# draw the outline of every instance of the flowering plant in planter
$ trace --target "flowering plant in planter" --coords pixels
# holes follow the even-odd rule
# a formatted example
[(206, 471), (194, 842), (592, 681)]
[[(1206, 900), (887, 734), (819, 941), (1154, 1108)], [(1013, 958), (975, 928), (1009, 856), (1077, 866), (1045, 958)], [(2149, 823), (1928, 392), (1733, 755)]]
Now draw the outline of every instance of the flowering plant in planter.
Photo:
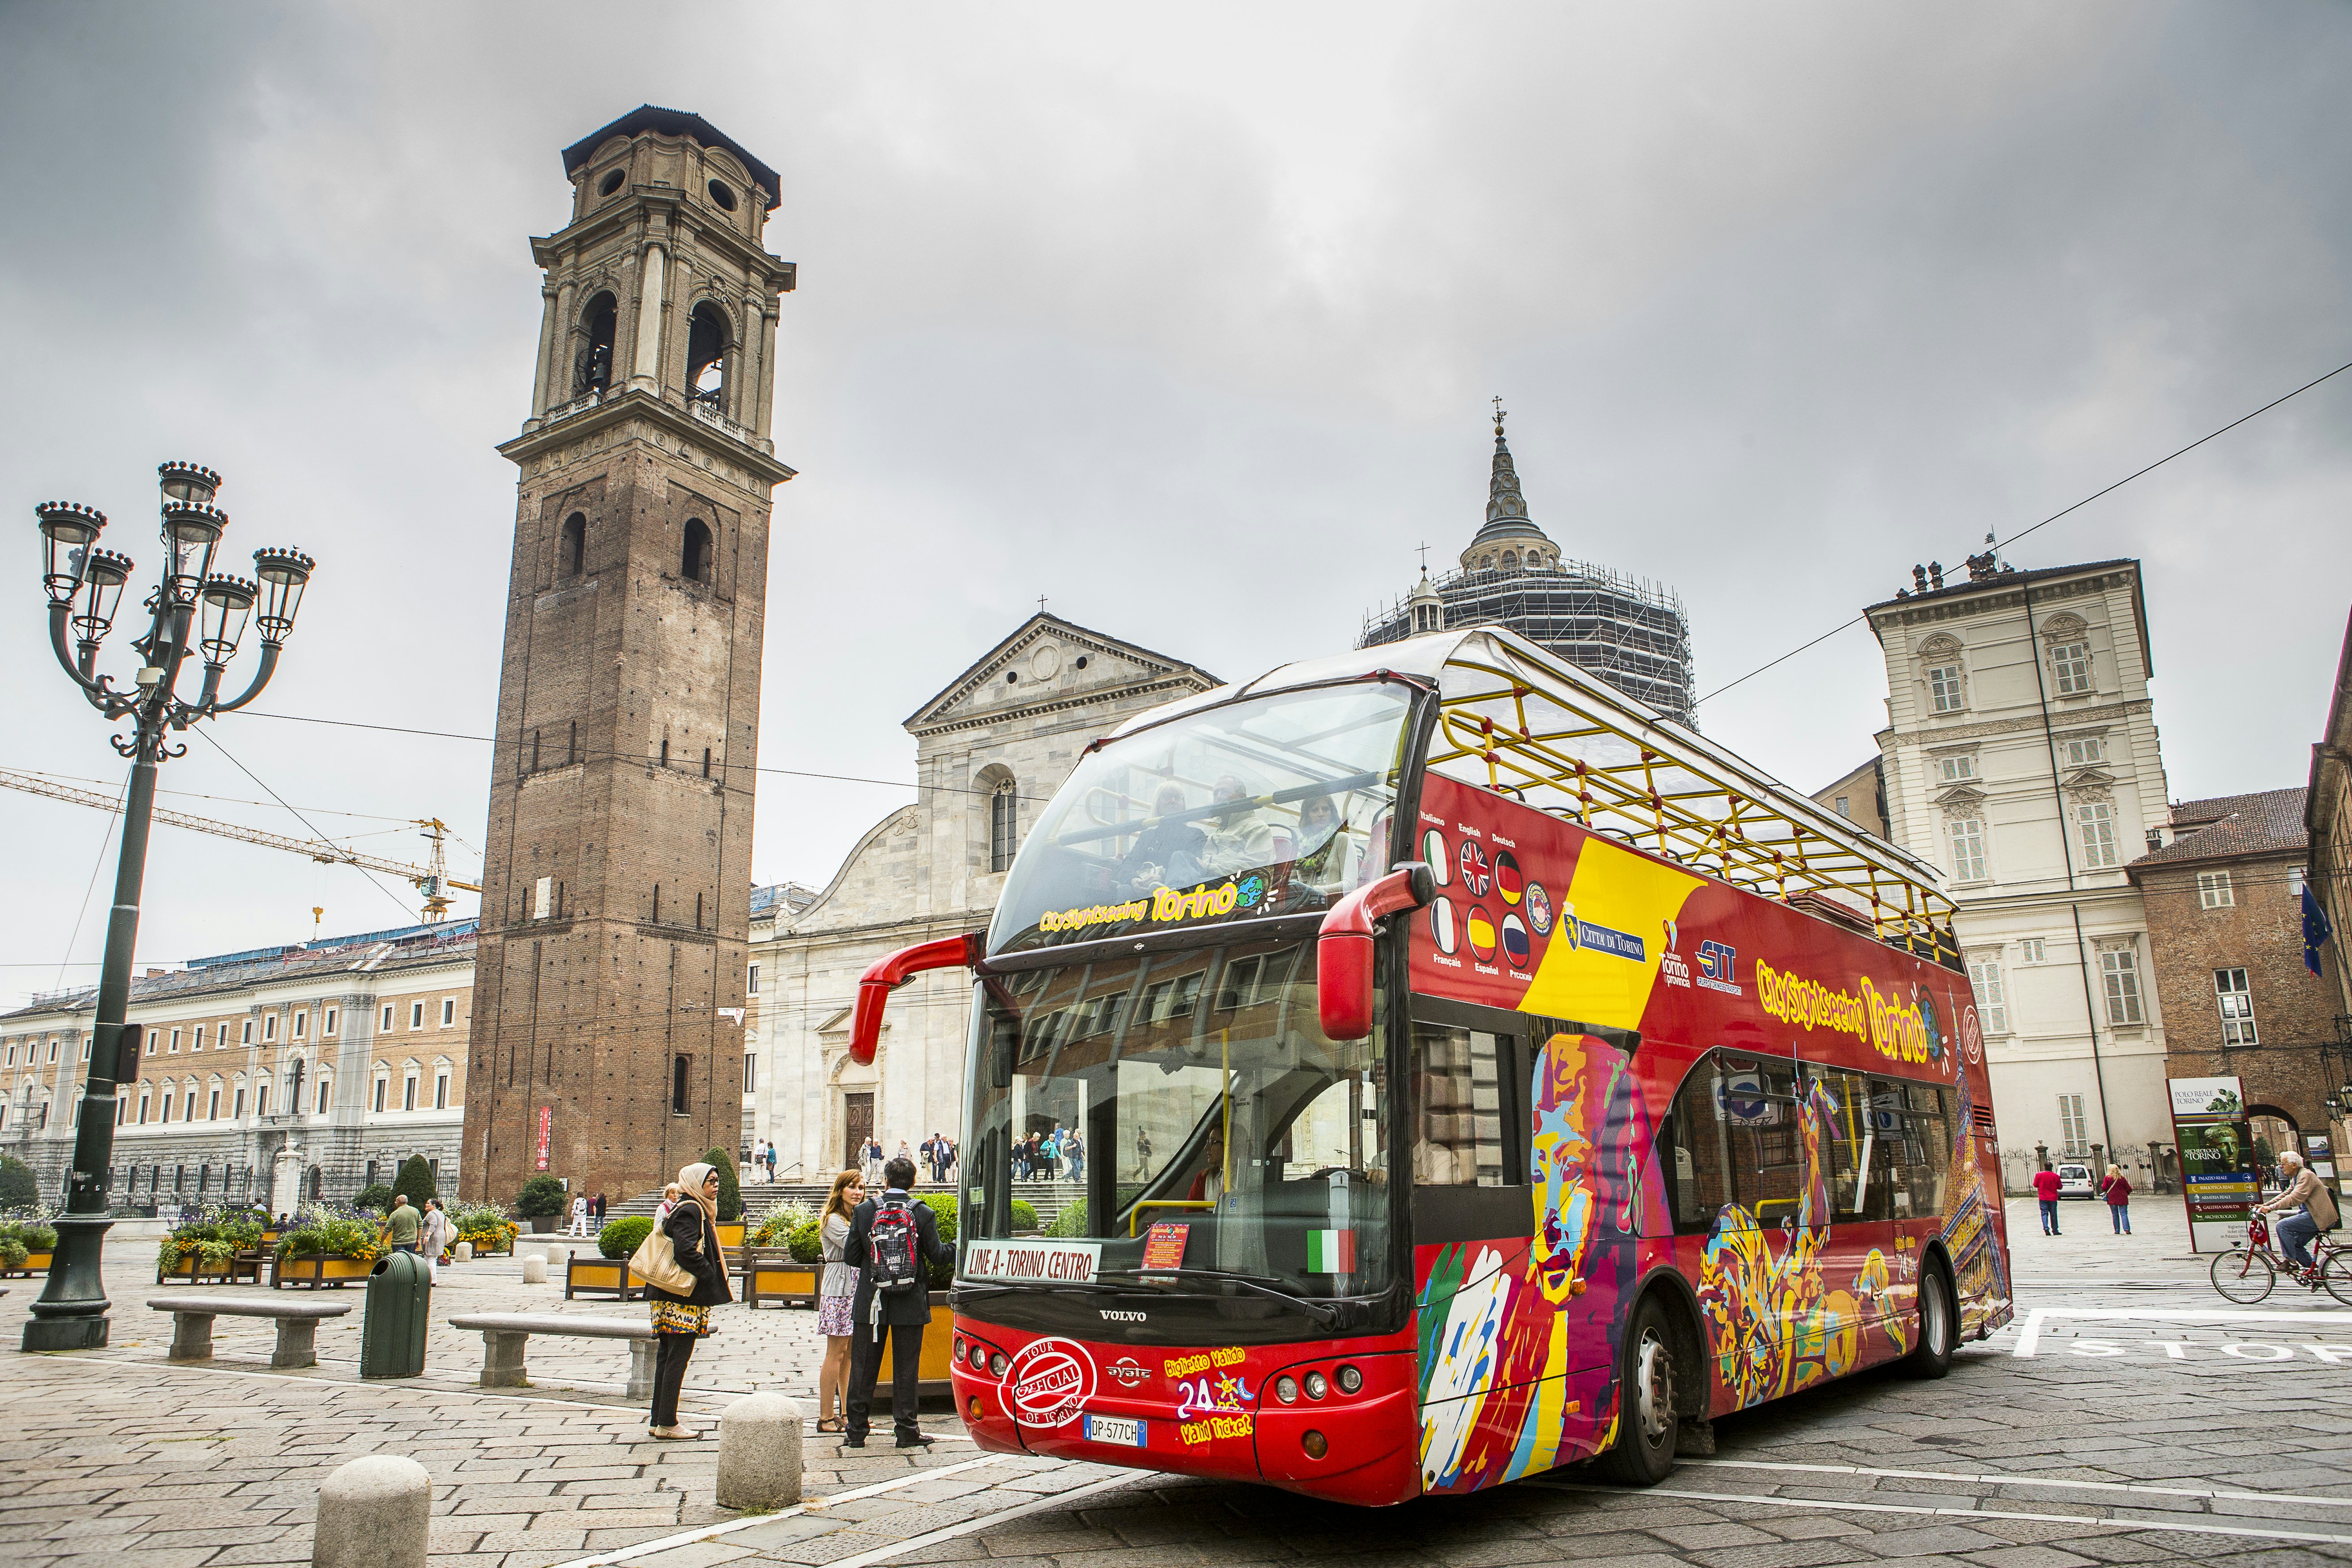
[(316, 1204), (304, 1206), (298, 1216), (298, 1225), (279, 1237), (277, 1252), (280, 1259), (308, 1255), (345, 1258), (365, 1262), (373, 1260), (379, 1254), (378, 1231), (373, 1220), (340, 1211), (337, 1205)]
[(236, 1252), (257, 1249), (260, 1244), (264, 1225), (257, 1214), (242, 1209), (214, 1208), (201, 1212), (197, 1217), (184, 1222), (161, 1240), (158, 1255), (158, 1269), (165, 1273), (191, 1271), (199, 1260), (205, 1272), (222, 1272)]
[(477, 1251), (509, 1251), (520, 1228), (492, 1205), (458, 1205), (451, 1211), (450, 1217), (456, 1239), (471, 1244)]

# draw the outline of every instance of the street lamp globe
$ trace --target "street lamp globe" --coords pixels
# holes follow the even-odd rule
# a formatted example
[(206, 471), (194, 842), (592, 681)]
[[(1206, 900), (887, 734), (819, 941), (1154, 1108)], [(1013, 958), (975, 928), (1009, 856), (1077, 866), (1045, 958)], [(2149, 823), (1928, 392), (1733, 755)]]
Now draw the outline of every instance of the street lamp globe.
[(52, 604), (70, 603), (79, 588), (88, 552), (107, 523), (103, 512), (74, 503), (52, 502), (36, 508), (45, 548), (45, 585)]
[(252, 581), (230, 574), (215, 574), (207, 577), (199, 598), (199, 641), (205, 665), (215, 668), (225, 666), (234, 658), (249, 620), (259, 590)]
[(73, 618), (81, 641), (94, 645), (102, 639), (110, 626), (122, 589), (136, 568), (131, 558), (120, 552), (100, 549), (89, 550), (83, 571), (79, 605)]
[(211, 504), (223, 480), (220, 474), (203, 465), (176, 461), (158, 465), (159, 484), (167, 503)]
[(228, 521), (227, 513), (204, 503), (173, 503), (163, 508), (161, 531), (168, 553), (167, 571), (173, 594), (181, 603), (192, 602), (208, 573), (214, 554)]
[(315, 565), (314, 560), (296, 550), (265, 549), (255, 551), (256, 574), (260, 582), (258, 624), (265, 647), (280, 646), (290, 633), (305, 586)]

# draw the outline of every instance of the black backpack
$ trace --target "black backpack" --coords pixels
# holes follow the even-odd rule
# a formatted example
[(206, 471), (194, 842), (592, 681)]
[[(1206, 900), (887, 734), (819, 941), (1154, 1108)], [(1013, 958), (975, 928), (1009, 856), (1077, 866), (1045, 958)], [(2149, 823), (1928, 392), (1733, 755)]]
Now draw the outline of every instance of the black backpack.
[(922, 1282), (919, 1235), (913, 1212), (904, 1201), (887, 1198), (878, 1205), (870, 1226), (866, 1275), (879, 1292), (900, 1292), (919, 1288)]

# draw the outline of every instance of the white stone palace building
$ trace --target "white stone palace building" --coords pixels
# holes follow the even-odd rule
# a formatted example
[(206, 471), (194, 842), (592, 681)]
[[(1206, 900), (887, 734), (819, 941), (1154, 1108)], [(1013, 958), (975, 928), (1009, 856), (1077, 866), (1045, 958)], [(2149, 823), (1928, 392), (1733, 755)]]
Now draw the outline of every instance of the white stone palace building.
[[(454, 1193), (462, 1123), (474, 955), (474, 922), (466, 920), (196, 959), (176, 971), (150, 970), (133, 982), (127, 1020), (146, 1030), (137, 1079), (119, 1092), (111, 1190), (117, 1204), (164, 1208), (238, 1199), (285, 1211), (307, 1197), (350, 1198), (417, 1153), (434, 1164), (441, 1190)], [(97, 992), (94, 985), (47, 996), (0, 1016), (0, 1152), (26, 1162), (47, 1193), (59, 1190), (72, 1147)]]

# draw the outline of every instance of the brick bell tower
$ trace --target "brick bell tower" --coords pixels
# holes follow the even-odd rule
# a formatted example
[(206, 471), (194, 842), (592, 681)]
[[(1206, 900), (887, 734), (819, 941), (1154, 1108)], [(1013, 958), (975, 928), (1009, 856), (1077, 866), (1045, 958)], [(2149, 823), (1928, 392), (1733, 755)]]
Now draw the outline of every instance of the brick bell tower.
[(520, 468), (474, 995), (461, 1183), (465, 1197), (506, 1202), (535, 1173), (570, 1177), (574, 1193), (605, 1192), (616, 1202), (661, 1184), (711, 1146), (739, 1147), (756, 739), (772, 488), (793, 475), (770, 439), (778, 300), (794, 286), (794, 268), (763, 250), (762, 228), (781, 199), (776, 174), (698, 115), (646, 106), (584, 138), (562, 154), (575, 194), (569, 226), (531, 244), (546, 277), (530, 417), (500, 451)]

